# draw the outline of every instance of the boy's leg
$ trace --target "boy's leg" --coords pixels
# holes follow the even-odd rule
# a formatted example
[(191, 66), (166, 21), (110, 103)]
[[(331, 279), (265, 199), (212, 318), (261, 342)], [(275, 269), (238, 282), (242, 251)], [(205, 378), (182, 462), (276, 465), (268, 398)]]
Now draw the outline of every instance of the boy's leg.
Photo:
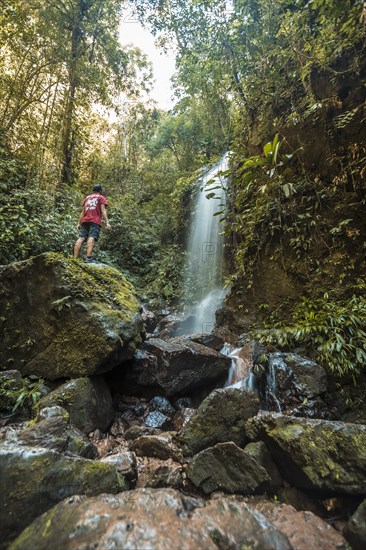
[(79, 257), (80, 252), (82, 245), (85, 241), (86, 239), (82, 237), (79, 237), (79, 238), (76, 242), (74, 246), (74, 257), (77, 258)]
[(91, 258), (92, 256), (94, 246), (95, 242), (95, 240), (93, 237), (89, 237), (87, 241), (87, 242), (86, 252), (87, 258)]

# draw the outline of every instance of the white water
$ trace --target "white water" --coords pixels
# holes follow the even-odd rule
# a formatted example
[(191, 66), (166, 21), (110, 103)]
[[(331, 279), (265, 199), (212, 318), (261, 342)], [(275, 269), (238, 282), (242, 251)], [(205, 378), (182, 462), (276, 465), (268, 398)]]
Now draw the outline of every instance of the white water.
[(237, 348), (233, 349), (227, 344), (221, 349), (221, 353), (230, 357), (231, 359), (231, 366), (229, 370), (228, 377), (224, 387), (233, 387), (255, 389), (255, 377), (252, 368), (252, 364), (245, 360), (239, 355), (243, 348)]
[[(198, 194), (196, 207), (191, 225), (188, 242), (184, 289), (185, 300), (191, 304), (184, 312), (192, 315), (192, 320), (185, 330), (186, 334), (211, 332), (215, 323), (215, 313), (222, 305), (227, 292), (223, 288), (223, 270), (224, 244), (223, 240), (224, 222), (220, 222), (222, 215), (213, 215), (217, 212), (225, 210), (226, 202), (226, 178), (218, 174), (228, 169), (228, 153), (220, 161), (202, 177), (199, 183), (200, 187)], [(216, 198), (206, 198), (212, 188)], [(215, 183), (207, 183), (215, 177)]]

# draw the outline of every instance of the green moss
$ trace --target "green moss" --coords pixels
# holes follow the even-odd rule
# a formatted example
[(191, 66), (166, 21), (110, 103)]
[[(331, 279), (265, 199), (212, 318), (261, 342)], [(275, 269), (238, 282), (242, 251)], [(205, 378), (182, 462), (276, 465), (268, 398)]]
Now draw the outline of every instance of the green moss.
[(117, 270), (108, 266), (103, 267), (85, 263), (76, 258), (66, 258), (62, 254), (52, 253), (48, 253), (45, 261), (46, 265), (56, 265), (57, 270), (60, 265), (62, 269), (61, 280), (66, 283), (70, 290), (70, 294), (75, 298), (88, 301), (89, 300), (98, 303), (100, 311), (110, 314), (115, 310), (120, 311), (135, 312), (139, 306), (137, 300), (134, 295), (135, 290), (131, 283)]

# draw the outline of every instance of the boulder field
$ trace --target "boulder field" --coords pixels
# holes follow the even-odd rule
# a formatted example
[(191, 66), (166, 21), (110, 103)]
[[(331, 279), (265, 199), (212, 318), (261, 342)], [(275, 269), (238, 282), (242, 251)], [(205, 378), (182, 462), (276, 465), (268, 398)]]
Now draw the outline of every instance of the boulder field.
[[(328, 375), (314, 362), (295, 354), (274, 352), (268, 355), (267, 373), (252, 390), (240, 382), (223, 388), (232, 359), (220, 352), (221, 338), (210, 335), (161, 339), (153, 336), (141, 344), (145, 334), (134, 288), (117, 270), (103, 265), (90, 265), (55, 254), (44, 254), (26, 261), (0, 268), (0, 299), (3, 334), (0, 344), (0, 452), (1, 550), (108, 548), (150, 550), (195, 549), (320, 550), (360, 550), (366, 546), (365, 530), (366, 428), (362, 423), (345, 423), (338, 419), (308, 418), (300, 405), (312, 400), (324, 407)], [(32, 388), (26, 375), (42, 376), (46, 391), (32, 408), (25, 400), (18, 416), (9, 414), (17, 395)], [(284, 413), (264, 411), (263, 380), (276, 371), (279, 391), (272, 385), (269, 392), (273, 403), (283, 406)], [(249, 345), (249, 357), (239, 357), (253, 369), (255, 344)], [(27, 406), (32, 409), (30, 420), (25, 417)], [(146, 320), (154, 317), (145, 311)]]

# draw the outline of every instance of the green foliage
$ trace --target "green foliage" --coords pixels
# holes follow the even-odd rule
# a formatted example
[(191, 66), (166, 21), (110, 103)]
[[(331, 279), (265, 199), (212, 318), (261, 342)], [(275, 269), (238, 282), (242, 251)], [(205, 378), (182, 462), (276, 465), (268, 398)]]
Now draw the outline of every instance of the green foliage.
[(41, 398), (48, 393), (48, 390), (43, 379), (33, 375), (21, 379), (20, 381), (16, 382), (10, 379), (5, 379), (0, 375), (1, 382), (0, 387), (0, 408), (2, 413), (13, 413), (20, 409), (26, 408), (32, 410)]
[(292, 349), (299, 345), (304, 346), (308, 353), (312, 354), (324, 367), (337, 376), (357, 375), (365, 371), (366, 359), (366, 298), (359, 292), (365, 289), (365, 282), (359, 281), (357, 292), (349, 299), (340, 301), (332, 300), (327, 293), (322, 298), (310, 299), (303, 297), (300, 303), (294, 310), (292, 322), (288, 323), (284, 322), (278, 323), (273, 328), (256, 332), (256, 336), (263, 342), (276, 345), (281, 348)]

